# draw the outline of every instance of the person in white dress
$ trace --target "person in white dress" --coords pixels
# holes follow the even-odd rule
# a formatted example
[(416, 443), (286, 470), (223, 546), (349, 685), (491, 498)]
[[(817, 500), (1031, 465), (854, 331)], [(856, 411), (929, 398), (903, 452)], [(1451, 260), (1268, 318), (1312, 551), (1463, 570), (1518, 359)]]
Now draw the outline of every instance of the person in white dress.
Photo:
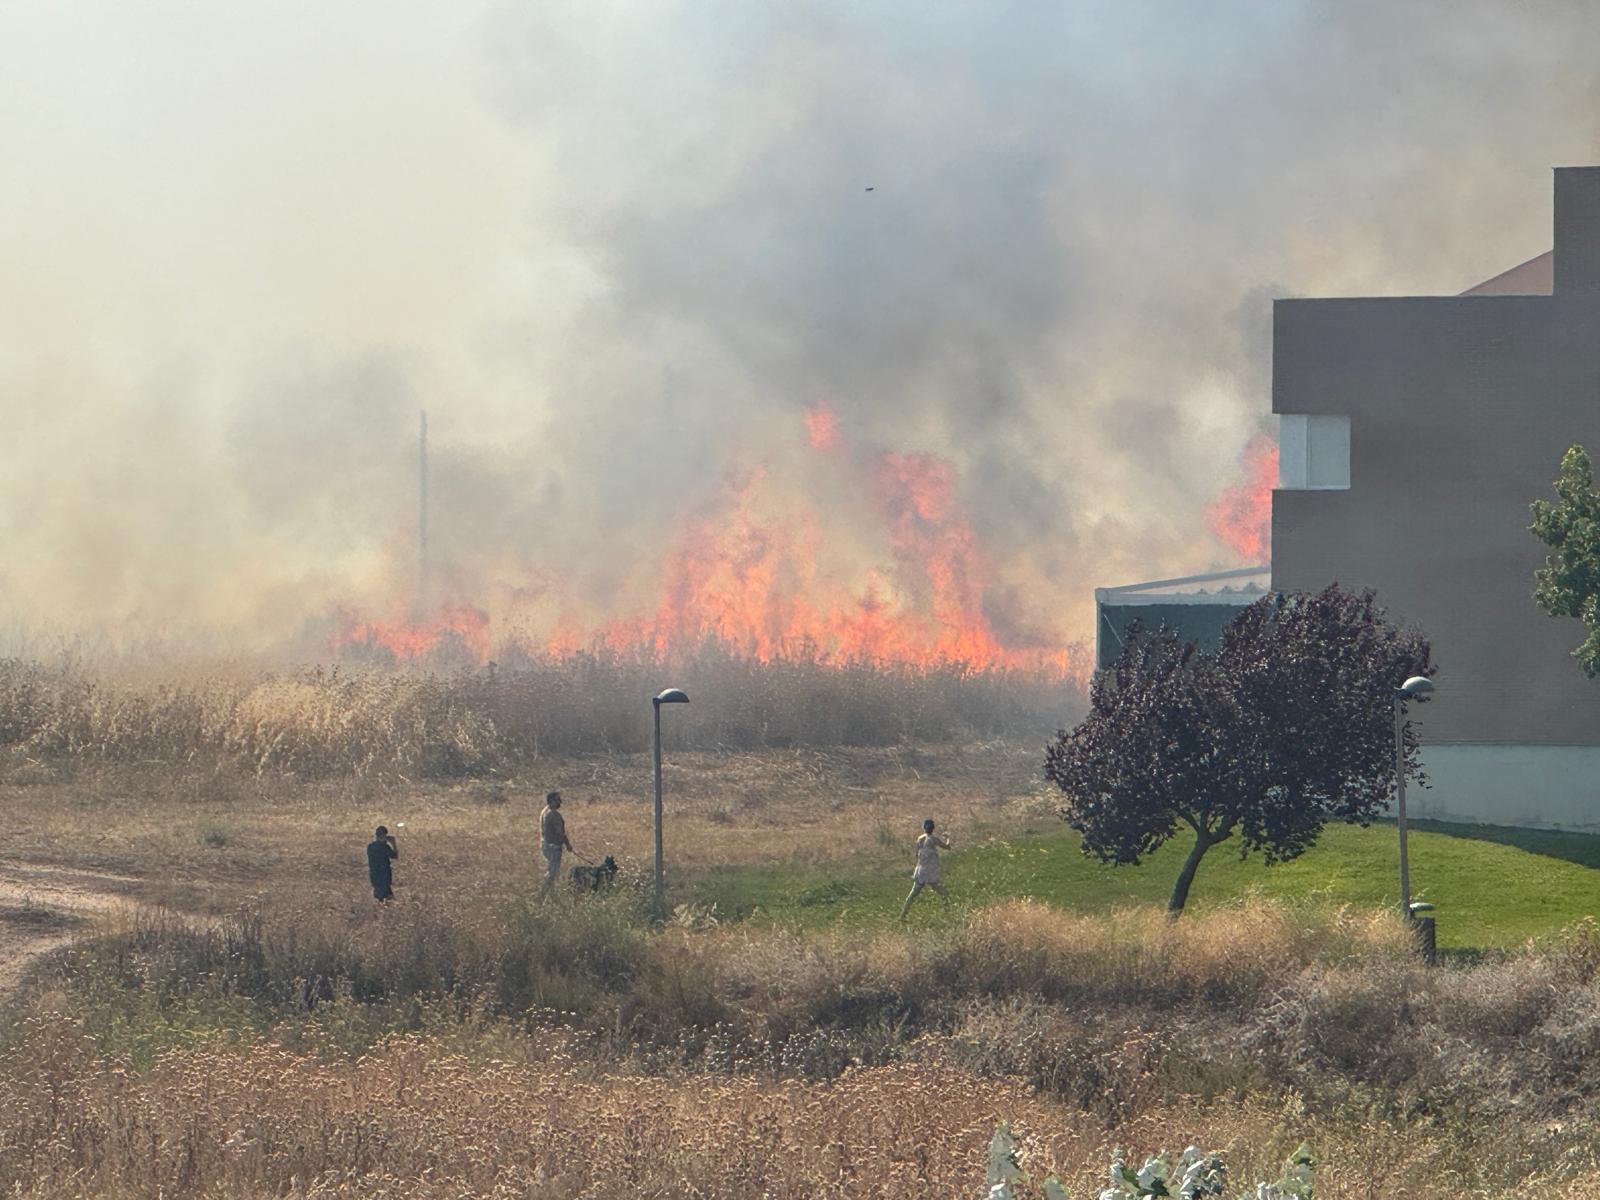
[(913, 886), (904, 903), (900, 916), (902, 922), (906, 921), (912, 904), (925, 887), (931, 888), (939, 894), (943, 900), (947, 911), (950, 906), (950, 898), (941, 881), (940, 849), (951, 849), (951, 843), (948, 837), (935, 833), (935, 821), (928, 819), (923, 822), (923, 834), (916, 840), (916, 865), (913, 875)]

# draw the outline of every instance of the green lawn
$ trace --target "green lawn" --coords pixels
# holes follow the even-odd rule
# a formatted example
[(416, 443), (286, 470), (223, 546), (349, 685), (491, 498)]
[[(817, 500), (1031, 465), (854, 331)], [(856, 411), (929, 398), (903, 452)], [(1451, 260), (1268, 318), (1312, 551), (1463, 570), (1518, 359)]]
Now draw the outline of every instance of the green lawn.
[[(1424, 822), (1413, 825), (1410, 841), (1413, 895), (1437, 905), (1439, 944), (1451, 948), (1514, 945), (1600, 912), (1600, 836), (1519, 831)], [(945, 880), (958, 909), (1010, 898), (1030, 897), (1066, 908), (1090, 911), (1147, 903), (1164, 904), (1189, 843), (1178, 837), (1140, 868), (1104, 867), (1080, 854), (1077, 835), (1066, 830), (956, 850), (945, 855)], [(893, 921), (910, 883), (910, 853), (894, 860), (879, 850), (824, 867), (728, 867), (715, 870), (695, 882), (696, 898), (731, 916), (806, 926), (883, 924)], [(1367, 828), (1331, 826), (1316, 846), (1298, 860), (1268, 868), (1255, 859), (1242, 862), (1227, 844), (1213, 849), (1201, 865), (1188, 902), (1192, 908), (1228, 900), (1255, 888), (1266, 896), (1379, 906), (1398, 903), (1396, 831), (1390, 824)], [(913, 924), (942, 924), (938, 897), (925, 892), (913, 914)]]

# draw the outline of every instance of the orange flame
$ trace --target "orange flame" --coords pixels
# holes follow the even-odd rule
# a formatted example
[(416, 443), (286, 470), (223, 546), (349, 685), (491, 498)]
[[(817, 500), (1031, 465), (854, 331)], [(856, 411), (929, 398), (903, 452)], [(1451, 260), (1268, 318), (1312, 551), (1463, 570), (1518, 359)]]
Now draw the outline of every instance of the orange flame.
[(825, 401), (819, 401), (805, 410), (804, 416), (809, 442), (812, 449), (825, 452), (840, 450), (842, 444), (838, 424), (837, 415)]
[(825, 534), (815, 512), (764, 519), (759, 506), (766, 475), (757, 471), (734, 480), (724, 501), (683, 528), (667, 564), (662, 601), (653, 618), (615, 621), (605, 627), (600, 640), (615, 648), (645, 647), (666, 657), (691, 650), (710, 638), (763, 662), (797, 654), (837, 663), (867, 661), (923, 666), (960, 662), (974, 667), (1044, 670), (1063, 676), (1081, 671), (1084, 652), (1076, 645), (1012, 647), (1003, 643), (983, 610), (983, 595), (991, 575), (969, 524), (956, 512), (954, 467), (937, 456), (886, 452), (871, 458), (871, 493), (894, 560), (893, 571), (869, 570), (862, 585), (853, 589), (822, 574), (817, 565)]
[(429, 656), (445, 645), (457, 645), (478, 662), (487, 661), (490, 648), (488, 614), (467, 604), (445, 605), (435, 616), (414, 622), (406, 619), (360, 620), (347, 614), (333, 640), (333, 650), (337, 653), (353, 650), (384, 650), (401, 662)]
[(1256, 434), (1241, 454), (1241, 463), (1246, 477), (1245, 482), (1227, 487), (1207, 510), (1207, 519), (1212, 530), (1230, 547), (1253, 564), (1265, 561), (1270, 554), (1272, 492), (1278, 477), (1279, 449), (1275, 441), (1266, 434)]
[[(710, 641), (762, 662), (797, 656), (835, 664), (868, 662), (930, 667), (945, 664), (1045, 672), (1062, 679), (1087, 677), (1088, 654), (1080, 643), (1011, 645), (985, 612), (985, 597), (1000, 579), (960, 508), (955, 467), (936, 455), (882, 451), (832, 460), (827, 487), (859, 504), (851, 533), (887, 549), (885, 562), (825, 567), (840, 556), (818, 507), (782, 489), (764, 469), (731, 476), (725, 491), (681, 524), (660, 570), (659, 600), (648, 611), (587, 622), (569, 613), (530, 649), (559, 657), (596, 646), (668, 658), (690, 655)], [(478, 608), (458, 604), (423, 622), (347, 620), (335, 648), (378, 644), (400, 659), (416, 659), (452, 639), (484, 662), (490, 655), (490, 619)], [(804, 412), (806, 439), (814, 450), (842, 451), (836, 416), (821, 402)]]

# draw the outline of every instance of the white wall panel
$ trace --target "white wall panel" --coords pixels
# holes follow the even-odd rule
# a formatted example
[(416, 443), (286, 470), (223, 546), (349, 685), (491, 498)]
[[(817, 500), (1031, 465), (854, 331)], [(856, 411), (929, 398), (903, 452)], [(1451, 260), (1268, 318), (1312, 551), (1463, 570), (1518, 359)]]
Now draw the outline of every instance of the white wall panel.
[(1288, 490), (1341, 490), (1350, 488), (1350, 418), (1345, 415), (1281, 414), (1280, 418), (1279, 441), (1279, 487)]
[(1509, 745), (1424, 746), (1423, 757), (1430, 787), (1407, 786), (1408, 816), (1463, 822), (1600, 832), (1600, 747)]

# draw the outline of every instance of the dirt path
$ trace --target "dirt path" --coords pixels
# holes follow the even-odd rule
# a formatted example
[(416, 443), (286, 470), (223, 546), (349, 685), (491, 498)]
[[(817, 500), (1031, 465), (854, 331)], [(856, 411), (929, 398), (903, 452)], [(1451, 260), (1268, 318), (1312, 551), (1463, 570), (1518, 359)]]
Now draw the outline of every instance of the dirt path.
[(128, 893), (141, 882), (133, 877), (99, 871), (14, 860), (0, 860), (0, 995), (13, 989), (37, 960), (67, 944), (76, 932), (94, 918), (133, 903)]

